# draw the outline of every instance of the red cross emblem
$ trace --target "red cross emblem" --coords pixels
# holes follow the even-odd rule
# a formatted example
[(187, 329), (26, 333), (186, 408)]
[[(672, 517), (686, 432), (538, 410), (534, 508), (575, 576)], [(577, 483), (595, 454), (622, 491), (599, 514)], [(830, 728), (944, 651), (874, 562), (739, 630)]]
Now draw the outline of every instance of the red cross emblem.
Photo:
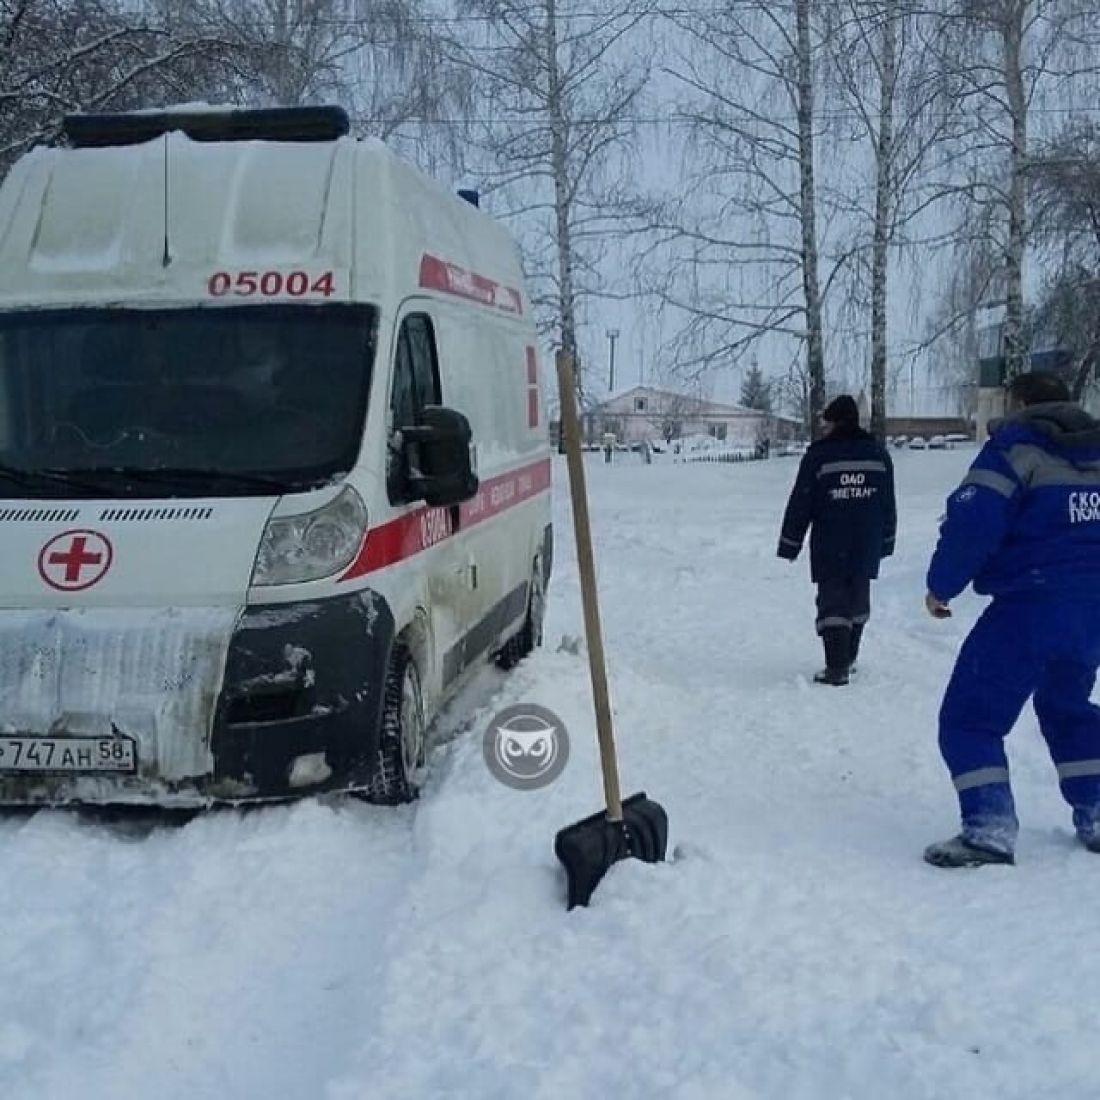
[(91, 530), (75, 530), (66, 532), (50, 540), (42, 549), (38, 558), (38, 570), (43, 581), (52, 588), (64, 591), (77, 591), (89, 588), (99, 582), (107, 573), (112, 563), (113, 551), (111, 544), (105, 536)]

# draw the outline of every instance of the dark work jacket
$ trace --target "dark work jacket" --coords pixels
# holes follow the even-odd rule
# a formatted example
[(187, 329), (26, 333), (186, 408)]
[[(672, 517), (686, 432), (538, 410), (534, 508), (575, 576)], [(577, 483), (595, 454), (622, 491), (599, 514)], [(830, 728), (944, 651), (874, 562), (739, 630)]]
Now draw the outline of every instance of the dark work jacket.
[(893, 553), (896, 529), (896, 510), (892, 461), (886, 449), (868, 433), (855, 426), (838, 425), (830, 435), (812, 444), (804, 456), (786, 508), (777, 555), (792, 561), (798, 557), (807, 529), (811, 528), (811, 574), (813, 581), (878, 577), (880, 560)]

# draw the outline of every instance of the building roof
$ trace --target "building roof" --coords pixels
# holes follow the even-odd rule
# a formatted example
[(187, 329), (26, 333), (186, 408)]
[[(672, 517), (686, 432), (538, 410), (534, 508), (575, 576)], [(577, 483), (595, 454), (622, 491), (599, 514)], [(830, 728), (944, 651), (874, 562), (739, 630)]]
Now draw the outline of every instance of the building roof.
[(648, 386), (638, 385), (610, 396), (589, 409), (589, 414), (631, 415), (631, 411), (618, 411), (616, 407), (629, 400), (644, 396), (659, 401), (661, 405), (677, 407), (679, 413), (699, 416), (750, 417), (769, 416), (774, 419), (796, 422), (795, 418), (776, 413), (767, 413), (738, 404), (718, 402), (678, 392)]

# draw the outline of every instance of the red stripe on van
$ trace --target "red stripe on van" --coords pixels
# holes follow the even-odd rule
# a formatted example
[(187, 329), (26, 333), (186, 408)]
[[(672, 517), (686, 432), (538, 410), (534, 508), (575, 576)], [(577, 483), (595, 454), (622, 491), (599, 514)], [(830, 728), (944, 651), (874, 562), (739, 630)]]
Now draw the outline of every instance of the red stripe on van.
[(518, 315), (523, 313), (521, 292), (425, 252), (421, 258), (419, 274), (419, 287), (450, 294)]
[[(421, 506), (369, 531), (357, 557), (341, 577), (341, 581), (351, 580), (406, 559), (454, 535), (450, 508)], [(476, 495), (459, 506), (459, 529), (463, 530), (524, 502), (549, 489), (551, 480), (551, 461), (547, 457), (529, 465), (482, 482)]]

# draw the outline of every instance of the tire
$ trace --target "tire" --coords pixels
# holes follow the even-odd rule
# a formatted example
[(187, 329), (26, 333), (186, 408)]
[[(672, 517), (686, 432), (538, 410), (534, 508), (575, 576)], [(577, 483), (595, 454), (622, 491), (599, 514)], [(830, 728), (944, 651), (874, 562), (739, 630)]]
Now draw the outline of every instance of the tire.
[(375, 771), (364, 794), (366, 800), (374, 804), (393, 805), (414, 801), (418, 795), (425, 759), (425, 729), (421, 683), (416, 662), (407, 646), (399, 642), (394, 647), (386, 677), (378, 754)]
[(501, 669), (508, 670), (514, 667), (537, 647), (542, 645), (546, 595), (545, 578), (540, 558), (535, 558), (528, 593), (528, 603), (526, 615), (521, 629), (509, 639), (497, 654), (496, 662)]

